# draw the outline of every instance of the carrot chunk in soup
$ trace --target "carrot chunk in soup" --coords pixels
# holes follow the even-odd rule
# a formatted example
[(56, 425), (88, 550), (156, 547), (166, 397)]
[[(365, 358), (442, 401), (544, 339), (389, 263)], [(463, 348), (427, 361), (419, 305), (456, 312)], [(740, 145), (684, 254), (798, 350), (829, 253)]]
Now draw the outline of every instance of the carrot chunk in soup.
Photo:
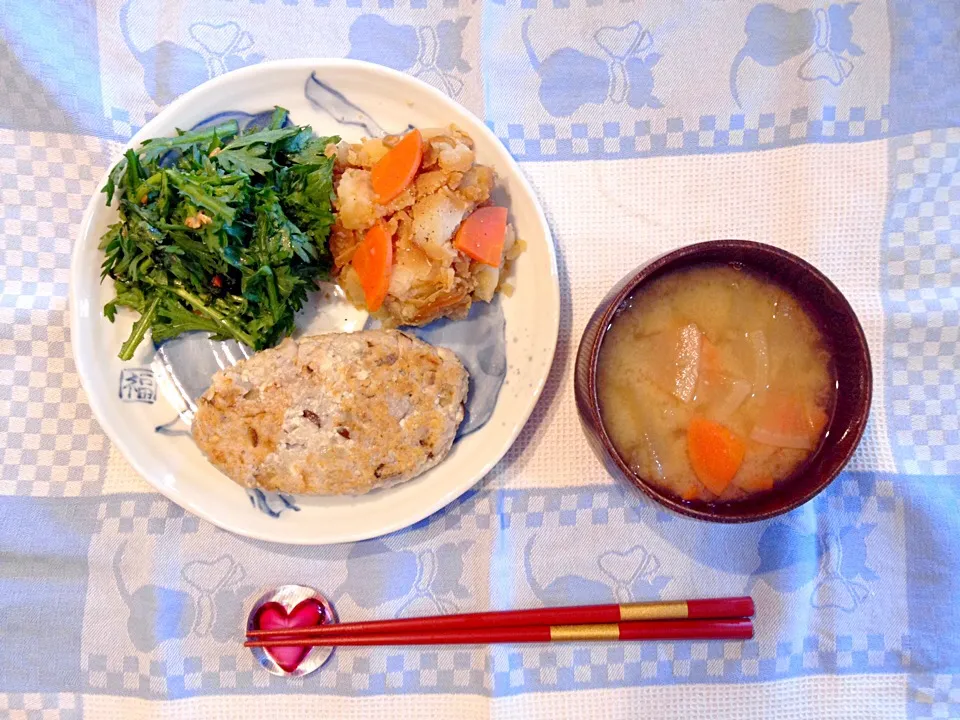
[(745, 444), (739, 437), (722, 425), (708, 420), (701, 416), (695, 416), (690, 422), (687, 431), (688, 452), (691, 465), (698, 479), (714, 494), (720, 495), (732, 481), (743, 461), (745, 450)]

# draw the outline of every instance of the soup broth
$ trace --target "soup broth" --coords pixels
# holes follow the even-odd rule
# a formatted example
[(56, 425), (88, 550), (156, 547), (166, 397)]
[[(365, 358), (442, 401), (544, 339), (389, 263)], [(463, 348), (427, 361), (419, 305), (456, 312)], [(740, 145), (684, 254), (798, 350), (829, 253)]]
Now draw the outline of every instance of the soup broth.
[(768, 490), (794, 473), (819, 447), (833, 412), (836, 386), (831, 355), (815, 322), (787, 290), (760, 275), (727, 265), (697, 267), (664, 275), (636, 293), (619, 310), (605, 336), (598, 357), (597, 387), (604, 426), (622, 458), (640, 477), (686, 500), (720, 501), (735, 500)]

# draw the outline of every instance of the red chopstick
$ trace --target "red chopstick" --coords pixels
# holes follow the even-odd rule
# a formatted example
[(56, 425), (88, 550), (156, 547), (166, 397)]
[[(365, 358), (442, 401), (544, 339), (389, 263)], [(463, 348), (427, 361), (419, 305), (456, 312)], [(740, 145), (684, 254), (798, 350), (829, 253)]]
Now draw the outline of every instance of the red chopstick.
[(752, 597), (733, 597), (727, 598), (562, 607), (487, 612), (334, 624), (306, 628), (271, 630), (248, 630), (248, 638), (297, 637), (302, 635), (332, 637), (393, 633), (408, 633), (446, 629), (468, 630), (478, 628), (490, 628), (608, 623), (635, 621), (694, 619), (718, 619), (751, 617), (755, 610)]
[(245, 643), (245, 647), (311, 646), (315, 645), (342, 646), (423, 645), (514, 643), (538, 643), (576, 641), (682, 640), (745, 640), (753, 637), (753, 625), (750, 619), (714, 619), (710, 620), (662, 620), (596, 624), (458, 628), (405, 630), (376, 634), (342, 635), (337, 636), (301, 634), (266, 640), (250, 640)]

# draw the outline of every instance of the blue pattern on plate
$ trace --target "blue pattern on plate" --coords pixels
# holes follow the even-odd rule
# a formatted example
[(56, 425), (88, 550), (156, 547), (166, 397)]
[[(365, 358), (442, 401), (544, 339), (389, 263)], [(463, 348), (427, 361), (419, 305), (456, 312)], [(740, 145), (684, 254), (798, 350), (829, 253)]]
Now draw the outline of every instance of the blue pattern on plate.
[(191, 437), (191, 433), (188, 426), (185, 425), (180, 415), (178, 415), (171, 420), (165, 423), (155, 426), (154, 431), (155, 433), (171, 437)]
[(313, 107), (326, 113), (339, 123), (343, 125), (361, 127), (368, 137), (379, 137), (387, 134), (372, 117), (343, 94), (328, 84), (323, 82), (314, 73), (305, 81), (304, 94)]
[(240, 360), (251, 356), (251, 351), (235, 341), (215, 341), (204, 332), (189, 332), (155, 345), (156, 351), (150, 363), (154, 373), (166, 380), (166, 385), (176, 391), (175, 408), (188, 425), (192, 422), (196, 401), (208, 388), (214, 374), (222, 369), (233, 365)]
[[(255, 113), (250, 113), (234, 110), (224, 111), (208, 117), (195, 124), (191, 129), (199, 129), (214, 126), (232, 120), (236, 120), (241, 131), (252, 129), (262, 129), (269, 125), (274, 111), (270, 109)], [(292, 124), (288, 116), (284, 121), (283, 128)]]
[[(505, 320), (499, 295), (490, 303), (475, 302), (465, 320), (437, 320), (424, 327), (403, 327), (403, 331), (437, 347), (445, 347), (455, 352), (470, 375), (469, 392), (465, 408), (465, 416), (457, 435), (458, 439), (480, 428), (488, 421), (494, 410), (507, 371), (505, 328)], [(364, 329), (373, 329), (379, 327), (379, 323), (371, 318)]]
[(281, 492), (268, 492), (255, 487), (254, 489), (246, 489), (252, 506), (264, 513), (273, 518), (277, 518), (286, 510), (293, 510), (299, 513), (300, 509), (296, 503), (293, 496), (289, 494)]

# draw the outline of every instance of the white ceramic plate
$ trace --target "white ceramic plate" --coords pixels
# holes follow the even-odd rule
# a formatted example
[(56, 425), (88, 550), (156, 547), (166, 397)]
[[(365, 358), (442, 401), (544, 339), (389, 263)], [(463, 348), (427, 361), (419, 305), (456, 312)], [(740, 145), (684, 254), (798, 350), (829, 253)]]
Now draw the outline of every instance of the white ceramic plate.
[[(363, 496), (329, 498), (301, 496), (255, 500), (206, 461), (187, 433), (156, 432), (159, 427), (176, 428), (182, 399), (164, 380), (149, 369), (157, 367), (153, 343), (143, 342), (132, 361), (122, 362), (116, 356), (136, 316), (124, 310), (113, 325), (102, 316), (102, 305), (114, 296), (111, 281), (100, 283), (98, 241), (107, 226), (117, 219), (116, 209), (105, 207), (103, 194), (90, 198), (72, 261), (71, 334), (77, 368), (95, 414), (106, 432), (140, 474), (173, 502), (223, 528), (245, 536), (290, 544), (323, 544), (362, 540), (409, 526), (448, 504), (478, 482), (506, 453), (536, 405), (552, 363), (559, 327), (559, 290), (554, 247), (543, 212), (520, 169), (496, 137), (477, 118), (436, 89), (412, 77), (382, 67), (356, 61), (301, 59), (265, 63), (216, 77), (175, 101), (131, 139), (131, 148), (148, 138), (167, 136), (224, 112), (259, 113), (278, 105), (289, 109), (292, 122), (311, 125), (318, 135), (338, 134), (352, 142), (381, 128), (393, 133), (409, 126), (432, 127), (455, 123), (474, 137), (479, 162), (493, 166), (519, 237), (528, 245), (513, 267), (514, 295), (501, 298), (505, 327), (506, 373), (489, 420), (477, 430), (459, 439), (445, 462), (410, 483)], [(298, 332), (359, 329), (366, 318), (335, 295), (330, 300), (320, 296), (301, 317)]]

